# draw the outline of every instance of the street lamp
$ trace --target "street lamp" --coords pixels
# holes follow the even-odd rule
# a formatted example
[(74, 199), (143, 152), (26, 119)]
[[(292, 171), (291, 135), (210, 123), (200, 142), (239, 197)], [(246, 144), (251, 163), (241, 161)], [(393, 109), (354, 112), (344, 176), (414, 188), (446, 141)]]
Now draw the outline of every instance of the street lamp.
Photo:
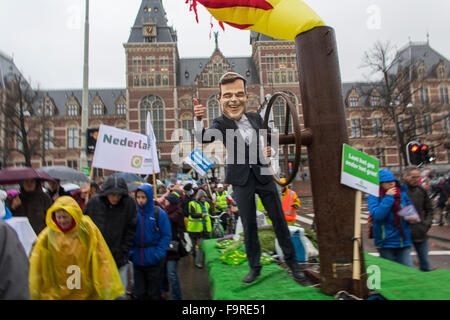
[(87, 152), (87, 133), (89, 110), (88, 82), (89, 76), (89, 66), (88, 62), (89, 56), (89, 0), (86, 0), (85, 32), (84, 39), (84, 55), (83, 78), (83, 86), (82, 103), (81, 126), (81, 144), (80, 165), (82, 169), (88, 167)]

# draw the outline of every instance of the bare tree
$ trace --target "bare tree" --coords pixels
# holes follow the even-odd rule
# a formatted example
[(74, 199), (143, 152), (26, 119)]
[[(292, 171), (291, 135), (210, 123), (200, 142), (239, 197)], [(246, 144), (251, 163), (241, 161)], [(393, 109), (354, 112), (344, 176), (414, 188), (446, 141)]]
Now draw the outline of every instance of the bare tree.
[(38, 106), (37, 109), (39, 114), (35, 114), (36, 106), (40, 98), (37, 90), (33, 90), (29, 84), (19, 75), (13, 75), (5, 78), (6, 89), (1, 107), (1, 112), (3, 116), (3, 120), (1, 126), (5, 140), (0, 148), (3, 154), (3, 164), (6, 168), (9, 159), (14, 152), (23, 155), (26, 166), (31, 167), (31, 161), (33, 157), (40, 156), (42, 164), (45, 165), (45, 145), (50, 142), (54, 142), (47, 137), (46, 128), (47, 113)]
[[(401, 55), (393, 48), (389, 42), (376, 42), (372, 48), (364, 54), (362, 67), (369, 68), (377, 80), (360, 87), (360, 91), (368, 99), (369, 105), (382, 113), (382, 132), (381, 137), (392, 137), (397, 144), (400, 173), (402, 173), (402, 167), (407, 165), (407, 152), (406, 147), (409, 141), (420, 139), (424, 135), (429, 134), (434, 123), (442, 121), (449, 116), (448, 110), (442, 114), (442, 106), (438, 103), (432, 103), (430, 98), (422, 92), (427, 77), (415, 77), (414, 73), (419, 61), (402, 59)], [(443, 144), (446, 137), (446, 132), (442, 136), (434, 138), (435, 146)], [(413, 103), (413, 97), (419, 94), (421, 103)]]
[[(2, 147), (5, 155), (10, 156), (12, 152), (16, 152), (22, 154), (25, 160), (25, 165), (31, 167), (31, 160), (34, 155), (38, 154), (38, 147), (39, 141), (32, 139), (32, 133), (34, 128), (29, 126), (27, 119), (32, 113), (32, 106), (38, 96), (30, 87), (27, 82), (23, 80), (21, 76), (15, 74), (9, 78), (5, 77), (6, 91), (6, 98), (2, 107), (2, 112), (4, 116), (3, 128), (6, 142)], [(6, 163), (6, 159), (3, 161)]]

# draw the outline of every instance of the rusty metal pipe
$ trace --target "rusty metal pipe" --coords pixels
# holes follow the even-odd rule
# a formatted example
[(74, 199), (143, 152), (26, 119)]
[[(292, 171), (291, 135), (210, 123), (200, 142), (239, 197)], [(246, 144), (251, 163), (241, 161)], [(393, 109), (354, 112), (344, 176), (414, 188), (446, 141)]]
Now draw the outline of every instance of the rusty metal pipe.
[[(312, 132), (310, 129), (302, 129), (301, 132), (301, 144), (305, 146), (307, 146), (311, 144), (313, 139)], [(279, 134), (279, 145), (284, 145), (295, 144), (296, 134)], [(271, 134), (268, 135), (271, 136)]]

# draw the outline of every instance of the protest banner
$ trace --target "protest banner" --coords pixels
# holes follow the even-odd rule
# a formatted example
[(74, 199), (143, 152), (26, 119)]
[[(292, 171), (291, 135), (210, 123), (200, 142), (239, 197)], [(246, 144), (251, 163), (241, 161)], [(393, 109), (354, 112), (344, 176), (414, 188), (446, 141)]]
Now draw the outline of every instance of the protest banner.
[(355, 202), (354, 231), (353, 266), (353, 280), (360, 280), (361, 276), (360, 269), (360, 256), (361, 226), (361, 209), (362, 191), (373, 195), (377, 197), (379, 196), (379, 179), (378, 175), (379, 167), (379, 160), (345, 144), (343, 144), (342, 154), (341, 175), (341, 183), (357, 190)]
[(157, 157), (152, 157), (152, 150), (156, 150), (153, 142), (145, 135), (104, 125), (101, 125), (100, 127), (93, 160), (93, 167), (138, 174), (151, 174), (160, 172), (159, 165)]
[(206, 176), (207, 172), (214, 164), (214, 162), (204, 155), (201, 151), (196, 148), (191, 152), (189, 156), (184, 159), (184, 162), (188, 164), (201, 176)]
[(379, 196), (379, 180), (378, 176), (379, 166), (379, 160), (345, 144), (344, 143), (342, 154), (341, 184), (343, 184), (355, 189), (368, 193), (377, 197)]

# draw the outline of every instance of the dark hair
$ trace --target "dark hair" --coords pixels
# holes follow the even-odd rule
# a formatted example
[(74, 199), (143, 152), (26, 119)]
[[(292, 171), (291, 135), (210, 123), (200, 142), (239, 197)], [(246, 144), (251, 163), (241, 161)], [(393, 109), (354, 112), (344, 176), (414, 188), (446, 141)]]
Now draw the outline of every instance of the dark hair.
[(420, 169), (416, 167), (409, 166), (405, 168), (404, 175), (410, 176), (408, 175), (410, 175), (412, 171), (419, 171), (420, 173)]
[(220, 99), (221, 95), (221, 86), (225, 84), (232, 83), (239, 79), (243, 80), (244, 84), (244, 92), (247, 93), (247, 82), (245, 78), (241, 75), (235, 72), (227, 72), (220, 77), (219, 82), (219, 94), (218, 96)]

